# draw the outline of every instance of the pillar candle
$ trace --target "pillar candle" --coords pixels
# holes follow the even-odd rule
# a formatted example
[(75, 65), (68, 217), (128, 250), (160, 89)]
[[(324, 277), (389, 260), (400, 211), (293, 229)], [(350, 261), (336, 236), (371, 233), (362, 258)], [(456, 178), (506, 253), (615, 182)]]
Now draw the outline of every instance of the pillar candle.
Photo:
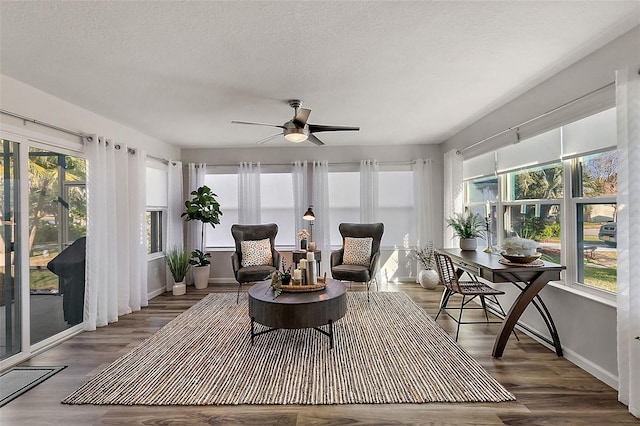
[(302, 270), (306, 269), (306, 265), (307, 261), (306, 259), (300, 259), (300, 269)]
[(306, 258), (307, 262), (314, 262), (315, 260), (315, 253), (312, 251), (308, 252), (307, 251)]
[(293, 278), (299, 280), (301, 279), (302, 274), (300, 269), (295, 269), (294, 271)]

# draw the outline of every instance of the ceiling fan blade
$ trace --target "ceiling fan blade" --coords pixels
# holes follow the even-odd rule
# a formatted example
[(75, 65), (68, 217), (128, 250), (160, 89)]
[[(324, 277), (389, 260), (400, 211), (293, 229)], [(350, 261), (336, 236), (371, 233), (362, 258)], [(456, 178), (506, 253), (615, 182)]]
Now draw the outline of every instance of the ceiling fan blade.
[(242, 121), (234, 121), (236, 120), (230, 122), (233, 124), (239, 124), (256, 125), (265, 126), (276, 127), (280, 128), (285, 129), (285, 127), (281, 125), (277, 125), (265, 123), (250, 122)]
[(263, 139), (256, 142), (258, 144), (263, 144), (279, 136), (282, 136), (283, 134), (284, 133), (280, 133), (273, 135)]
[(307, 141), (314, 143), (316, 145), (320, 146), (325, 145), (323, 142), (314, 135), (310, 133), (309, 133)]
[(307, 123), (307, 121), (312, 110), (304, 108), (300, 108), (297, 113), (293, 120), (295, 124), (301, 127), (304, 127)]
[(359, 131), (360, 129), (359, 127), (339, 126), (324, 125), (312, 124), (308, 124), (309, 132), (313, 133), (317, 132), (336, 131)]

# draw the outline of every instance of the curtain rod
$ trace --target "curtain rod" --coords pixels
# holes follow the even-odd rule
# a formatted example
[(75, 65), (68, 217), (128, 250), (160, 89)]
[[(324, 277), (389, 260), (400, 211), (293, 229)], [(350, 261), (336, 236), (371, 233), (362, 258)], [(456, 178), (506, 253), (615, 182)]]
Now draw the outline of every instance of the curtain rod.
[[(418, 160), (414, 160), (410, 161), (396, 161), (380, 162), (376, 162), (380, 165), (411, 165), (416, 164)], [(282, 163), (266, 163), (260, 162), (260, 166), (286, 166), (294, 164), (294, 162)], [(233, 163), (231, 164), (206, 164), (206, 166), (217, 167), (234, 167), (239, 165), (239, 163)], [(329, 165), (359, 165), (361, 162), (328, 162)], [(424, 160), (430, 163), (433, 161), (430, 159)], [(311, 163), (315, 160), (311, 160), (310, 163)]]
[(87, 135), (85, 133), (73, 131), (71, 130), (47, 123), (31, 118), (15, 113), (5, 110), (0, 109), (0, 113), (14, 117), (22, 120), (25, 122), (30, 122), (41, 126), (46, 127), (69, 134), (77, 136), (83, 138)]
[[(24, 122), (28, 122), (69, 134), (91, 141), (92, 139), (89, 135), (82, 132), (77, 132), (48, 123), (44, 122), (31, 118), (6, 110), (0, 109), (0, 113), (20, 119)], [(164, 164), (168, 164), (171, 162), (169, 160), (157, 157), (151, 155), (147, 155), (147, 157), (163, 162)], [(136, 152), (135, 148), (128, 148), (128, 152), (132, 154)], [(115, 149), (120, 149), (120, 145), (115, 145)]]
[(586, 94), (572, 100), (539, 115), (514, 126), (508, 128), (500, 132), (476, 142), (469, 146), (461, 150), (457, 150), (455, 154), (460, 155), (469, 150), (489, 140), (493, 139), (506, 133), (515, 130), (519, 142), (519, 127), (523, 126), (560, 110), (569, 106), (593, 94), (616, 84), (615, 82), (611, 82)]

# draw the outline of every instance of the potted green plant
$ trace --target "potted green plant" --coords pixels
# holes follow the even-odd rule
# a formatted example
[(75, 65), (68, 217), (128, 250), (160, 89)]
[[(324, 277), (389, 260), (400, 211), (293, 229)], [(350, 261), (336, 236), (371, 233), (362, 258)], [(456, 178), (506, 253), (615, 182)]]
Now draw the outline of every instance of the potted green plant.
[(460, 237), (460, 250), (476, 250), (477, 246), (477, 237), (484, 238), (484, 223), (479, 214), (473, 213), (467, 210), (463, 213), (454, 213), (452, 217), (446, 219), (448, 226), (452, 228), (456, 236)]
[(165, 256), (167, 267), (173, 278), (174, 282), (172, 289), (174, 295), (183, 295), (186, 291), (185, 278), (190, 266), (190, 258), (189, 253), (182, 248), (175, 247), (168, 251)]
[(433, 243), (429, 242), (425, 247), (413, 249), (410, 256), (417, 261), (419, 269), (417, 277), (417, 281), (423, 288), (431, 290), (435, 289), (440, 281), (439, 276), (435, 268), (435, 260)]
[(210, 263), (211, 254), (198, 249), (194, 249), (191, 253), (191, 257), (189, 263), (194, 266), (193, 273), (194, 283), (196, 288), (202, 289), (207, 287), (210, 269)]
[[(213, 228), (220, 223), (220, 217), (222, 214), (219, 203), (216, 199), (217, 196), (208, 186), (204, 185), (191, 192), (192, 199), (185, 201), (185, 210), (181, 215), (185, 221), (201, 221), (201, 247), (192, 253), (192, 259), (195, 261), (194, 266), (194, 283), (197, 288), (206, 288), (208, 284), (208, 280), (210, 272), (210, 255), (206, 253), (204, 236), (206, 224), (211, 225)], [(197, 250), (200, 254), (193, 255)]]

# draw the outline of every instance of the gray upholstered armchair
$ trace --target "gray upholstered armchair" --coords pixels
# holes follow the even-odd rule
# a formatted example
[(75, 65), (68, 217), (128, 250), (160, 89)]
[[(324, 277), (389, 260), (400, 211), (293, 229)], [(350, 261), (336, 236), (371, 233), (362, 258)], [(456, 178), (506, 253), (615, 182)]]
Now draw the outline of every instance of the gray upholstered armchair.
[[(232, 266), (235, 278), (238, 282), (237, 303), (239, 300), (239, 295), (242, 284), (245, 283), (259, 281), (263, 280), (279, 267), (281, 256), (279, 252), (275, 250), (275, 240), (278, 230), (277, 224), (244, 225), (234, 224), (231, 228), (231, 232), (235, 242), (235, 252), (231, 255)], [(247, 258), (243, 263), (243, 242), (258, 242), (266, 239), (270, 240), (267, 249), (270, 249), (271, 255), (271, 260), (269, 264), (259, 259), (250, 262)]]
[[(367, 283), (367, 296), (369, 296), (369, 289), (372, 281), (376, 280), (376, 272), (380, 254), (380, 245), (382, 236), (384, 232), (384, 223), (361, 224), (349, 223), (343, 223), (338, 226), (343, 239), (343, 245), (341, 249), (332, 252), (330, 260), (332, 278), (339, 280)], [(371, 238), (370, 253), (365, 249), (369, 247), (365, 246), (364, 255), (361, 259), (354, 259), (353, 255), (348, 256), (349, 258), (345, 260), (345, 245), (349, 245), (353, 246), (354, 241), (357, 245), (359, 239)]]

